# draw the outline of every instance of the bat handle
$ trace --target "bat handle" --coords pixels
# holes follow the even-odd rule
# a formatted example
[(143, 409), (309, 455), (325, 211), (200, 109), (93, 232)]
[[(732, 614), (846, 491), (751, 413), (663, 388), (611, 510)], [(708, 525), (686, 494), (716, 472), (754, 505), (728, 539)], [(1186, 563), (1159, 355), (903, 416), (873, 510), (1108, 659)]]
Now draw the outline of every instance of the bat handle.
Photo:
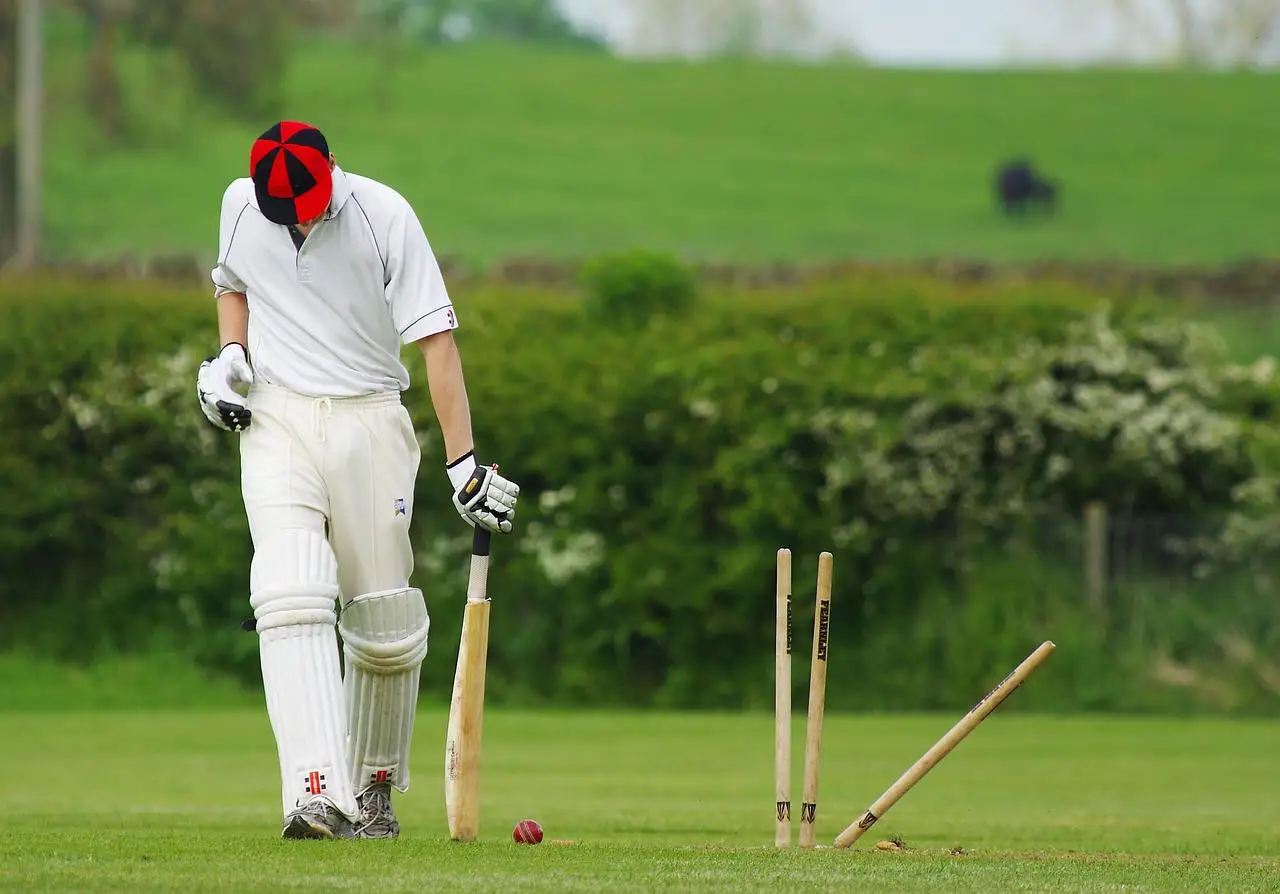
[[(472, 555), (476, 557), (483, 557), (487, 558), (490, 554), (491, 542), (491, 531), (475, 524), (473, 535)], [(496, 472), (498, 467), (495, 463), (491, 468)]]

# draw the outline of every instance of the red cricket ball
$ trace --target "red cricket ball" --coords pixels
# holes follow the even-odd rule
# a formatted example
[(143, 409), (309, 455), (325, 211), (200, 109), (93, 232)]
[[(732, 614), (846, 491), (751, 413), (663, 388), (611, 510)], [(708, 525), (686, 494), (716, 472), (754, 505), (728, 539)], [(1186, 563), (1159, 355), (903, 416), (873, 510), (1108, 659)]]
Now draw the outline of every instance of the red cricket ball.
[(534, 845), (539, 844), (543, 839), (543, 829), (539, 823), (531, 819), (524, 819), (517, 823), (513, 831), (513, 839), (516, 843)]

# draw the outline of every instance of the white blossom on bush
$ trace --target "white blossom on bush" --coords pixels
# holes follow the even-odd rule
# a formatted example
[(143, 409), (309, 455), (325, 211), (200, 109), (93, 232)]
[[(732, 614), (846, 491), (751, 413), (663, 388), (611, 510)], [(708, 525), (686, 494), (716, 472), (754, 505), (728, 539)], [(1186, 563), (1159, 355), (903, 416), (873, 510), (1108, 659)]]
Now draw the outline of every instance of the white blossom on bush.
[(520, 542), (520, 549), (527, 554), (532, 554), (546, 579), (554, 585), (564, 585), (574, 578), (591, 571), (600, 565), (605, 555), (604, 538), (594, 532), (584, 531), (560, 531), (548, 528), (543, 522), (531, 521), (525, 527)]

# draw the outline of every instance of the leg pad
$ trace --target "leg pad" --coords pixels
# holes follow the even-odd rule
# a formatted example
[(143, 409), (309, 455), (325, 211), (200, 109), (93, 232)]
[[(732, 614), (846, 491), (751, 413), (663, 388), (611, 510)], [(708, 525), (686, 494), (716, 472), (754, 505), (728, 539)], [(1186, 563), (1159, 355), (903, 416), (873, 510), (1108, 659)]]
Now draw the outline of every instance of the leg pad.
[(251, 600), (259, 638), (263, 684), (280, 763), (283, 808), (286, 815), (314, 796), (324, 796), (353, 821), (359, 816), (345, 758), (346, 724), (343, 708), (342, 682), (335, 627), (338, 590), (335, 557), (325, 538), (309, 529), (295, 528), (282, 531), (255, 552), (251, 573)]
[(428, 650), (429, 617), (422, 591), (416, 588), (400, 588), (355, 596), (343, 611), (339, 626), (344, 644), (346, 667), (347, 722), (350, 733), (348, 753), (350, 775), (357, 793), (371, 785), (389, 784), (404, 792), (409, 786), (409, 756), (415, 717), (421, 664)]

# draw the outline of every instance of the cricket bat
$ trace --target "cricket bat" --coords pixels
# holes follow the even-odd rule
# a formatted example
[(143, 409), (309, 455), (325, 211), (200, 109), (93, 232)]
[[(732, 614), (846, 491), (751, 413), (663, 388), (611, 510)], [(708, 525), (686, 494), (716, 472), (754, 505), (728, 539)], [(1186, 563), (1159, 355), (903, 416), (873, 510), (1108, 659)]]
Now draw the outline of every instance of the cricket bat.
[(445, 758), (445, 800), (450, 839), (469, 843), (477, 839), (479, 831), (479, 779), (485, 692), (490, 603), (487, 594), (491, 533), (477, 526), (474, 532), (467, 595), (450, 709)]

